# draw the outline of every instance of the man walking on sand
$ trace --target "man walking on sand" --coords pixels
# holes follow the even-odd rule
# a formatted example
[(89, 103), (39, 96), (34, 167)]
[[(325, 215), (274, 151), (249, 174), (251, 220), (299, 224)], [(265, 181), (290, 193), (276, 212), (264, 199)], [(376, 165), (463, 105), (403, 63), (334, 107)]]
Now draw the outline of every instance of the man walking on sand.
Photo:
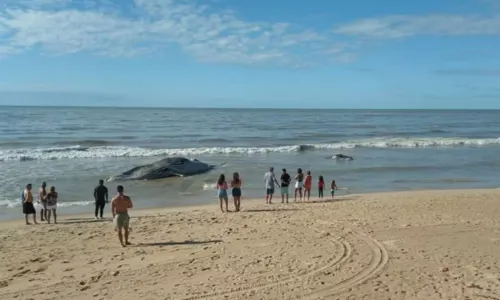
[(276, 185), (280, 186), (274, 174), (274, 169), (272, 166), (266, 174), (265, 172), (264, 179), (266, 187), (266, 204), (270, 204), (272, 203), (272, 199), (274, 192), (275, 182), (276, 184)]
[(108, 203), (108, 190), (106, 186), (104, 186), (104, 182), (101, 178), (101, 180), (99, 180), (99, 185), (94, 189), (95, 209), (95, 219), (103, 219), (103, 211), (106, 203)]
[[(128, 240), (129, 234), (129, 220), (128, 209), (133, 208), (133, 204), (129, 196), (125, 195), (123, 186), (119, 185), (118, 184), (117, 189), (118, 194), (112, 199), (111, 204), (111, 210), (114, 222), (115, 227), (118, 232), (118, 237), (122, 247), (126, 247), (126, 245), (130, 245)], [(126, 241), (122, 240), (124, 235), (125, 240)], [(123, 228), (124, 233), (121, 232)]]

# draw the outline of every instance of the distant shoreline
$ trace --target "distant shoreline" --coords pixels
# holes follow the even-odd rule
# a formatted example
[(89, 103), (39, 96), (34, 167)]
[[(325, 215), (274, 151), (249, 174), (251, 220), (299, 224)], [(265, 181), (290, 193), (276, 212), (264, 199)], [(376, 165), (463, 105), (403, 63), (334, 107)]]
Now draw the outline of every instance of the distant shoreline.
[(417, 108), (288, 108), (266, 107), (186, 107), (151, 106), (142, 107), (140, 106), (69, 106), (47, 105), (0, 105), (0, 108), (18, 108), (22, 107), (31, 108), (58, 108), (65, 109), (63, 108), (78, 109), (93, 108), (116, 109), (116, 108), (123, 109), (161, 109), (184, 110), (208, 110), (231, 111), (246, 110), (263, 111), (341, 111), (345, 112), (354, 111), (360, 112), (365, 111), (394, 112), (458, 112), (462, 111), (467, 112), (476, 111), (480, 112), (489, 111), (500, 111), (500, 109), (470, 109), (462, 108), (464, 109), (436, 108), (427, 109)]

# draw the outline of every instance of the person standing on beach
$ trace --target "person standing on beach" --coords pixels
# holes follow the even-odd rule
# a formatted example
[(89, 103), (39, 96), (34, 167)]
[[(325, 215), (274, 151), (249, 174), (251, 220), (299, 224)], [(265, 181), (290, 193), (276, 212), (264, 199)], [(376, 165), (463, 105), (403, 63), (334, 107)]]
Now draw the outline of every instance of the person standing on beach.
[(298, 200), (302, 201), (302, 191), (303, 185), (304, 175), (301, 168), (298, 168), (297, 173), (294, 179), (296, 180), (295, 186), (294, 197), (294, 202), (297, 202), (297, 193), (299, 193), (300, 197), (300, 199)]
[(58, 194), (56, 191), (54, 186), (51, 186), (50, 191), (46, 196), (47, 201), (47, 205), (46, 209), (47, 213), (46, 219), (49, 225), (50, 223), (51, 215), (55, 216), (54, 217), (54, 223), (57, 224), (57, 217), (56, 210), (57, 206)]
[(310, 199), (310, 194), (312, 186), (312, 179), (311, 172), (309, 171), (307, 171), (307, 174), (304, 181), (304, 202), (307, 194), (307, 201), (311, 200)]
[(103, 211), (106, 203), (108, 203), (108, 190), (106, 186), (104, 186), (104, 182), (101, 178), (99, 181), (99, 185), (94, 189), (95, 209), (95, 219), (103, 219)]
[(281, 203), (284, 203), (285, 199), (287, 204), (289, 200), (289, 186), (291, 181), (291, 177), (287, 172), (285, 168), (283, 170), (282, 168), (281, 183), (281, 195), (282, 199)]
[(236, 212), (240, 212), (241, 196), (242, 195), (241, 188), (242, 182), (238, 172), (233, 173), (233, 180), (231, 181), (232, 193), (234, 203)]
[(331, 194), (331, 198), (334, 199), (335, 190), (339, 189), (337, 188), (335, 180), (332, 180), (331, 183), (330, 188)]
[[(217, 193), (220, 203), (220, 207), (222, 212), (226, 212), (230, 211), (228, 209), (228, 197), (227, 193), (228, 187), (227, 183), (225, 179), (225, 175), (221, 174), (216, 184), (217, 189)], [(226, 210), (224, 211), (223, 206), (223, 202), (225, 202), (225, 206)]]
[[(111, 210), (114, 222), (115, 227), (118, 232), (118, 236), (120, 243), (122, 247), (126, 247), (126, 245), (131, 245), (128, 240), (129, 236), (129, 222), (130, 218), (127, 210), (133, 208), (133, 203), (129, 196), (125, 195), (123, 186), (119, 185), (117, 187), (117, 195), (112, 199), (111, 204)], [(122, 239), (125, 238), (125, 241)]]
[(275, 176), (273, 167), (271, 167), (268, 172), (265, 173), (264, 178), (266, 189), (266, 204), (272, 204), (272, 199), (274, 192), (275, 185), (274, 185), (276, 182), (276, 185), (280, 186)]
[(46, 209), (47, 205), (46, 198), (47, 191), (46, 190), (46, 182), (43, 182), (38, 192), (38, 203), (42, 206), (41, 211), (40, 217), (42, 222), (45, 221), (47, 215), (47, 211)]
[(324, 179), (322, 175), (320, 175), (318, 181), (318, 197), (319, 199), (323, 199), (324, 194), (324, 190), (325, 184)]
[(36, 220), (36, 211), (34, 207), (33, 201), (32, 188), (32, 184), (30, 183), (31, 184), (27, 184), (24, 190), (22, 195), (23, 201), (23, 214), (25, 214), (25, 217), (26, 225), (30, 225), (29, 221), (28, 220), (28, 215), (32, 214), (33, 216), (33, 220), (34, 224), (38, 224)]

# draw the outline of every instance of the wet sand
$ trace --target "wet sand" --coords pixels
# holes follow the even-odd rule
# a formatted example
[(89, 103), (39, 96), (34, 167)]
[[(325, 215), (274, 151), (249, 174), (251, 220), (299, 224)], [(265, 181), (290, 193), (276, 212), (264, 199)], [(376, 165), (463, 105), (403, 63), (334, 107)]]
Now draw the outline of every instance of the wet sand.
[(500, 299), (500, 189), (484, 190), (423, 191), (382, 193), (344, 196), (330, 202), (265, 205), (263, 200), (242, 200), (242, 212), (222, 214), (217, 205), (155, 210), (131, 211), (131, 246), (124, 248), (120, 246), (110, 220), (96, 221), (80, 216), (60, 216), (60, 224), (24, 225), (24, 220), (0, 222), (0, 299), (268, 299)]

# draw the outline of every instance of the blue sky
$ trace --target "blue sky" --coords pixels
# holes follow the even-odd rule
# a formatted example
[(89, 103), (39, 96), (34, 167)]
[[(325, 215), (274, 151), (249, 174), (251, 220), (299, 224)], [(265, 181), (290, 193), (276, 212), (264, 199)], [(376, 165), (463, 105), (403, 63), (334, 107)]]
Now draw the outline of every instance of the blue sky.
[(0, 0), (0, 105), (47, 105), (215, 107), (334, 108), (500, 108), (500, 0), (423, 0), (417, 1), (383, 0), (301, 0), (205, 0)]

